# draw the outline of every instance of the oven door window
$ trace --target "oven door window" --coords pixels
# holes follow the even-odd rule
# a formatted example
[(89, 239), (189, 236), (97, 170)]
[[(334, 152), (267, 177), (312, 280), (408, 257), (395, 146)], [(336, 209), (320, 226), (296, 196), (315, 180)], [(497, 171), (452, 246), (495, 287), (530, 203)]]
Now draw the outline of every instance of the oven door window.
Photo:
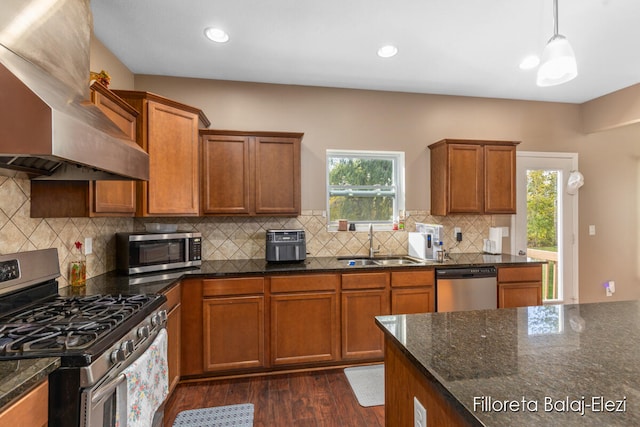
[(186, 257), (186, 239), (172, 239), (170, 240), (148, 241), (130, 242), (130, 265), (133, 267), (140, 267), (152, 265), (166, 264), (184, 262)]

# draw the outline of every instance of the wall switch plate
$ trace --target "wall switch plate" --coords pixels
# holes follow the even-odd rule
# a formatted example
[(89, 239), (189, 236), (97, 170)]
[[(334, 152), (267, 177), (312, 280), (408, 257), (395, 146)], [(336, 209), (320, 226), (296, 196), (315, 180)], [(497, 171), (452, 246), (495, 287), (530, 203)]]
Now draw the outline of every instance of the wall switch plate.
[(427, 415), (425, 407), (421, 404), (419, 400), (414, 395), (414, 427), (427, 427)]
[(84, 247), (84, 253), (85, 255), (89, 255), (92, 254), (92, 238), (88, 237), (89, 238), (85, 238)]
[(595, 236), (596, 234), (596, 229), (595, 225), (589, 225), (589, 235), (591, 236)]
[(458, 233), (462, 234), (461, 233), (461, 228), (459, 227), (454, 227), (454, 239), (457, 239)]
[(501, 227), (502, 231), (502, 237), (509, 237), (509, 227)]

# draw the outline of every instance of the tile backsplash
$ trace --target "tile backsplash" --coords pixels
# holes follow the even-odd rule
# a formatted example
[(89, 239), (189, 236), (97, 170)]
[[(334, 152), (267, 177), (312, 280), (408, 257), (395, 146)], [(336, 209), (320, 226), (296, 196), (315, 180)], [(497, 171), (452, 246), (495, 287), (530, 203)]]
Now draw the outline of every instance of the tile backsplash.
[[(66, 286), (71, 250), (75, 241), (82, 241), (89, 237), (93, 239), (93, 253), (87, 256), (87, 275), (92, 277), (115, 269), (115, 232), (144, 230), (144, 222), (161, 222), (178, 223), (180, 230), (200, 231), (203, 236), (203, 260), (212, 260), (264, 258), (265, 246), (265, 233), (267, 229), (302, 228), (306, 231), (307, 249), (311, 257), (362, 255), (368, 255), (369, 240), (367, 231), (348, 231), (344, 232), (328, 231), (321, 211), (304, 211), (296, 218), (267, 217), (261, 218), (233, 217), (133, 218), (30, 218), (30, 184), (29, 180), (0, 176), (0, 254), (54, 247), (58, 248), (62, 276), (59, 281), (61, 287)], [(406, 230), (415, 230), (415, 222), (444, 224), (444, 248), (452, 252), (480, 252), (492, 221), (492, 216), (462, 215), (441, 217), (431, 216), (425, 211), (408, 211)], [(374, 244), (381, 247), (380, 254), (407, 254), (407, 231), (376, 231)], [(463, 241), (456, 244), (453, 234), (454, 227), (460, 227), (463, 234)]]

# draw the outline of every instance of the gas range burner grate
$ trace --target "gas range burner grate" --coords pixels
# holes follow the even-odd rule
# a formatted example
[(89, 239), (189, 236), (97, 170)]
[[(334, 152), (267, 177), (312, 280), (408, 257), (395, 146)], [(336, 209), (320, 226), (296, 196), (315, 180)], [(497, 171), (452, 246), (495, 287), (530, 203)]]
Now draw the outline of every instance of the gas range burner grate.
[(60, 297), (14, 314), (0, 320), (0, 356), (10, 357), (22, 355), (51, 353), (60, 354), (86, 349), (103, 336), (126, 322), (145, 307), (154, 297), (144, 295), (124, 296), (95, 295), (84, 297)]

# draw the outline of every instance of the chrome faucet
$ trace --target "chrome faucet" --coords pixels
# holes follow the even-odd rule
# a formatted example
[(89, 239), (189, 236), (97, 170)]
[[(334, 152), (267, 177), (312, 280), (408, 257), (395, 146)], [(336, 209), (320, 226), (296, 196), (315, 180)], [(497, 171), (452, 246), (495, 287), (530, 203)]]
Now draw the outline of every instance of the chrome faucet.
[(373, 242), (374, 235), (373, 232), (373, 225), (371, 222), (369, 225), (369, 258), (373, 258), (376, 252), (377, 254), (380, 250), (380, 246), (378, 244), (378, 249), (374, 249)]

